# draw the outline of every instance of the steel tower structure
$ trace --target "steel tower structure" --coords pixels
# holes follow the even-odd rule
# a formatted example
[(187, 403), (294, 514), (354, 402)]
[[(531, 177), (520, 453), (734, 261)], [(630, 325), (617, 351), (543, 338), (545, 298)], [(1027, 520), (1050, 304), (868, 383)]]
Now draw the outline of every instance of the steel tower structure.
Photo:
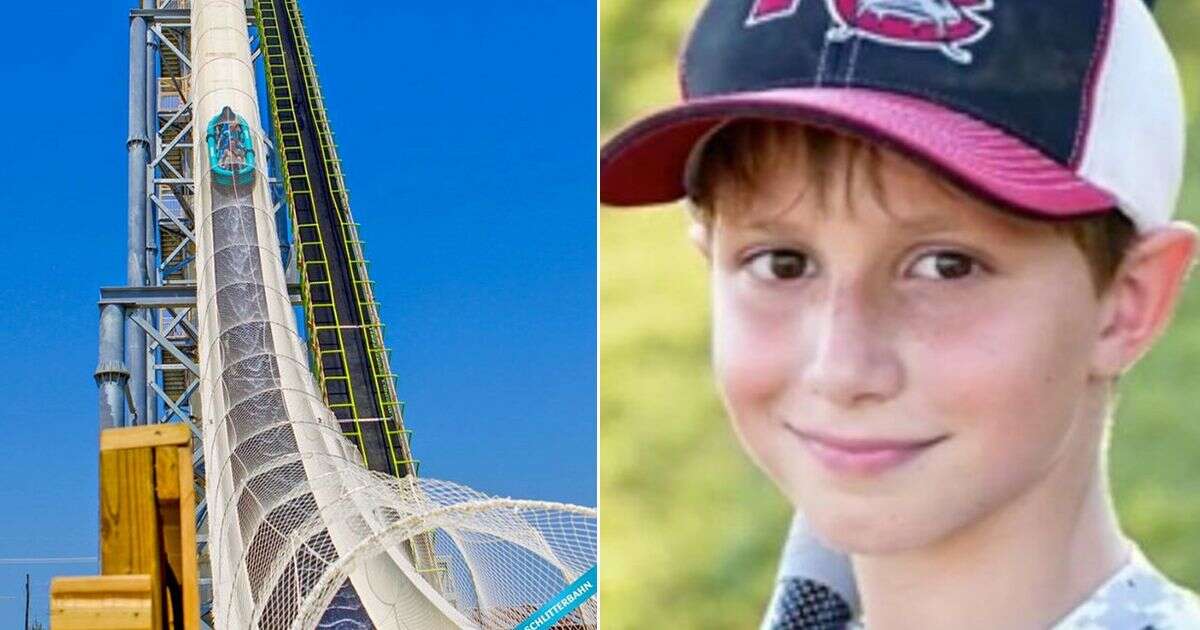
[[(196, 447), (192, 459), (199, 497), (205, 495), (200, 399), (194, 396), (201, 376), (197, 348), (194, 189), (191, 136), (194, 123), (190, 95), (190, 12), (188, 0), (144, 0), (129, 13), (129, 98), (126, 284), (101, 288), (97, 382), (100, 428), (179, 422), (191, 427)], [(355, 442), (369, 469), (402, 477), (418, 472), (397, 394), (357, 225), (354, 221), (297, 0), (245, 0), (247, 23), (254, 35), (254, 56), (265, 84), (273, 132), (271, 189), (292, 302), (301, 309), (309, 344), (310, 364), (326, 403), (337, 415), (344, 434)], [(431, 545), (417, 538), (412, 551), (428, 570), (439, 570)], [(202, 500), (197, 507), (201, 567), (206, 566), (206, 506)], [(205, 588), (201, 598), (206, 611), (212, 595)]]

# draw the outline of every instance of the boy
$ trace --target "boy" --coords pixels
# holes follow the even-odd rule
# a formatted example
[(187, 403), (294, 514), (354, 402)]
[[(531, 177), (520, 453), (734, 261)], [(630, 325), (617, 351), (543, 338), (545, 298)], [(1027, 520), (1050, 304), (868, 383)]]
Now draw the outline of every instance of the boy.
[(1167, 323), (1195, 250), (1195, 229), (1170, 220), (1182, 177), (1184, 121), (1174, 61), (1141, 0), (714, 0), (701, 13), (680, 60), (685, 103), (626, 128), (604, 147), (601, 158), (601, 201), (615, 205), (661, 203), (688, 197), (694, 208), (693, 239), (710, 261), (713, 299), (713, 366), (741, 444), (805, 517), (790, 545), (812, 561), (782, 585), (766, 625), (777, 628), (1160, 628), (1200, 628), (1200, 603), (1155, 570), (1119, 528), (1107, 488), (1104, 447), (1117, 378), (1143, 354)]

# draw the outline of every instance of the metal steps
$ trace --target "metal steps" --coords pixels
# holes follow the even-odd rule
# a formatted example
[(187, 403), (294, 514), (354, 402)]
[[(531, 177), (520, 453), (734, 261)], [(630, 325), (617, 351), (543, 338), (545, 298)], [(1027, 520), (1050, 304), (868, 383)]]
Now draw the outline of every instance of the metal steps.
[(401, 477), (415, 471), (417, 463), (411, 456), (408, 433), (403, 426), (403, 405), (397, 398), (386, 347), (357, 228), (351, 216), (341, 170), (296, 0), (261, 0), (255, 5), (275, 136), (276, 154), (291, 214), (314, 373), (328, 405), (342, 423), (344, 433), (356, 442), (369, 468)]

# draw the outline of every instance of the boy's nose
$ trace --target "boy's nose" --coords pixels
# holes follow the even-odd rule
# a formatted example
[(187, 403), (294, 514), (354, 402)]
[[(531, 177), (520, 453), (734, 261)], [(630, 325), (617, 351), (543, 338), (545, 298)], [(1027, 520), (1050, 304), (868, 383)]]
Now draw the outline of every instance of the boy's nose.
[(807, 345), (810, 349), (802, 374), (803, 385), (810, 394), (823, 398), (838, 406), (849, 407), (881, 402), (895, 396), (903, 385), (903, 369), (885, 330), (881, 329), (860, 293), (849, 286), (833, 291), (827, 303), (809, 312), (810, 319), (804, 324), (811, 336)]

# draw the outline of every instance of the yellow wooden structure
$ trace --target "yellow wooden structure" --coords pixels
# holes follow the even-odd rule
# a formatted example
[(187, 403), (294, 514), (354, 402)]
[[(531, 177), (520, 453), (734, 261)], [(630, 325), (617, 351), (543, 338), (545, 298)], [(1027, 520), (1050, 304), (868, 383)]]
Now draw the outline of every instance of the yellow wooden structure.
[(104, 430), (100, 439), (100, 576), (54, 578), (50, 588), (51, 630), (199, 630), (199, 602), (191, 434), (188, 427), (180, 423)]

